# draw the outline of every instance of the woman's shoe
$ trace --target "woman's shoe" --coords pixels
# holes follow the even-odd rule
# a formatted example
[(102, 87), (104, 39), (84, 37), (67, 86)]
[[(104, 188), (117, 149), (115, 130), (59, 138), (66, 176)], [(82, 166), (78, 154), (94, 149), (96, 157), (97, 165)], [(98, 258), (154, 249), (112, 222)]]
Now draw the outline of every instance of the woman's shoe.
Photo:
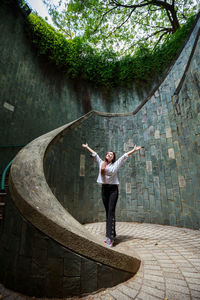
[(114, 241), (112, 239), (108, 238), (106, 242), (106, 243), (109, 247), (113, 247), (113, 245)]
[(107, 243), (109, 239), (107, 236), (104, 241), (104, 243)]

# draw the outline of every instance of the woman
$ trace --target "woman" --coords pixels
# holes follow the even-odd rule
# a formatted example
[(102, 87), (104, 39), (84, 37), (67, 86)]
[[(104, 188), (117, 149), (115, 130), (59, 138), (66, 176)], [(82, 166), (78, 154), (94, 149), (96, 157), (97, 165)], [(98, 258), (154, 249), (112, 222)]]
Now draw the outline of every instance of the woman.
[(99, 157), (97, 153), (88, 146), (88, 144), (82, 144), (82, 146), (88, 150), (96, 160), (98, 164), (99, 168), (99, 172), (98, 176), (97, 181), (102, 187), (102, 197), (103, 203), (105, 207), (106, 213), (106, 238), (105, 243), (112, 248), (116, 234), (115, 227), (115, 209), (118, 197), (118, 187), (119, 183), (117, 175), (117, 172), (120, 167), (128, 158), (132, 154), (142, 148), (141, 146), (136, 147), (136, 144), (133, 149), (123, 155), (116, 161), (116, 157), (114, 152), (112, 151), (107, 152), (104, 161)]

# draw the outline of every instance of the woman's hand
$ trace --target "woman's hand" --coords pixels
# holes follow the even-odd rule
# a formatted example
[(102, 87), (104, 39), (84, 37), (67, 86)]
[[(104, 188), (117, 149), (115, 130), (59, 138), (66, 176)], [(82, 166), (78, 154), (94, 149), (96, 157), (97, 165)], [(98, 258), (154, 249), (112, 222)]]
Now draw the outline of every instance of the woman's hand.
[(95, 151), (90, 148), (87, 143), (86, 144), (82, 144), (82, 147), (86, 148), (91, 154), (95, 153)]
[(87, 142), (86, 144), (82, 144), (82, 147), (87, 148), (88, 146)]
[(137, 146), (135, 145), (133, 149), (134, 153), (135, 152), (141, 149), (142, 147), (141, 146)]
[(127, 151), (128, 156), (129, 156), (135, 152), (141, 149), (143, 147), (141, 146), (137, 146), (135, 145), (133, 149), (128, 152)]

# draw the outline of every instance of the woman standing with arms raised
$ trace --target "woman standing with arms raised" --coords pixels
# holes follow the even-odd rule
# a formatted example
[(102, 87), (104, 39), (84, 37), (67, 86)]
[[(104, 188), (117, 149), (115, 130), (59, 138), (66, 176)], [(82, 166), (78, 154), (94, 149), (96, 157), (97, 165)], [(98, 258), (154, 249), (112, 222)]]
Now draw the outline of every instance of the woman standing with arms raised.
[(128, 158), (132, 154), (142, 148), (141, 146), (135, 147), (130, 151), (124, 154), (117, 160), (114, 152), (110, 151), (106, 153), (104, 160), (101, 159), (97, 153), (88, 146), (88, 144), (82, 144), (82, 146), (88, 150), (96, 160), (98, 164), (99, 168), (99, 172), (97, 180), (97, 183), (102, 186), (102, 198), (103, 202), (106, 212), (106, 239), (105, 241), (108, 246), (113, 247), (114, 239), (116, 235), (115, 226), (115, 210), (118, 198), (118, 189), (119, 181), (117, 176), (117, 172), (120, 167)]

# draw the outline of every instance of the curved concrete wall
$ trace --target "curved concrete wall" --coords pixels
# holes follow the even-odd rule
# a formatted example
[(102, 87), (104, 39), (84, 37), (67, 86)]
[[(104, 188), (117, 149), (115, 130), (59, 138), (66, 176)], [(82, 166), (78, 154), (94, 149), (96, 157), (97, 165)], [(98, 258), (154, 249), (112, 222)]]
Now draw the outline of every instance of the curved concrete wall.
[(136, 114), (132, 113), (124, 115), (95, 113), (77, 126), (72, 128), (53, 145), (46, 156), (45, 173), (50, 187), (63, 206), (78, 220), (82, 223), (105, 220), (104, 208), (102, 204), (100, 190), (96, 183), (97, 167), (80, 145), (87, 141), (92, 148), (103, 158), (107, 150), (112, 150), (116, 152), (118, 157), (132, 148), (135, 143), (145, 146), (145, 151), (141, 151), (129, 159), (120, 171), (121, 182), (120, 189), (120, 196), (117, 208), (117, 220), (124, 221), (148, 222), (178, 226), (183, 226), (198, 229), (200, 224), (200, 188), (198, 182), (200, 173), (198, 167), (200, 159), (199, 144), (199, 110), (200, 104), (199, 71), (200, 67), (199, 50), (199, 26), (199, 20), (189, 40), (175, 64), (166, 78), (159, 88), (151, 98)]
[[(127, 280), (134, 275), (134, 272), (129, 272), (117, 269), (86, 257), (75, 252), (63, 246), (40, 231), (30, 223), (26, 221), (19, 212), (11, 199), (7, 197), (7, 202), (3, 233), (0, 239), (0, 280), (6, 287), (24, 294), (37, 297), (60, 297), (60, 298), (91, 293), (100, 289), (113, 286)], [(135, 260), (135, 267), (137, 264), (137, 260)]]
[[(23, 293), (34, 296), (39, 284), (43, 288), (37, 292), (38, 296), (46, 296), (65, 297), (95, 291), (100, 288), (115, 285), (133, 276), (137, 271), (140, 265), (140, 260), (136, 257), (132, 257), (120, 253), (105, 246), (104, 242), (99, 240), (91, 234), (63, 208), (52, 193), (45, 179), (43, 168), (44, 155), (48, 152), (52, 144), (59, 140), (62, 135), (78, 122), (82, 122), (86, 116), (80, 119), (40, 137), (29, 144), (19, 152), (12, 164), (9, 180), (9, 184), (11, 195), (15, 205), (8, 201), (6, 207), (6, 214), (3, 222), (3, 226), (0, 243), (0, 263), (1, 271), (0, 280), (8, 287)], [(42, 250), (45, 258), (41, 261), (39, 250)], [(10, 243), (13, 239), (14, 235), (14, 248)], [(90, 281), (91, 271), (94, 278)], [(52, 257), (52, 246), (54, 250), (54, 257)], [(43, 240), (43, 244), (39, 245), (41, 240)], [(26, 283), (22, 280), (26, 278)], [(38, 268), (40, 272), (38, 277)], [(41, 284), (39, 279), (41, 276)], [(15, 230), (15, 223), (17, 226)]]

